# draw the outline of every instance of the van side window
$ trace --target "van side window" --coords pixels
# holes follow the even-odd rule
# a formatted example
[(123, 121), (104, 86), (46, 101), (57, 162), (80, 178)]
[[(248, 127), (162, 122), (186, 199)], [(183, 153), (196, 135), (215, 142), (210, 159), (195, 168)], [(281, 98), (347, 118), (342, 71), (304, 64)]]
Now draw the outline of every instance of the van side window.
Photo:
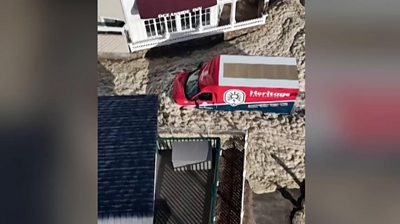
[(203, 93), (199, 95), (198, 98), (199, 100), (206, 101), (212, 101), (212, 93)]

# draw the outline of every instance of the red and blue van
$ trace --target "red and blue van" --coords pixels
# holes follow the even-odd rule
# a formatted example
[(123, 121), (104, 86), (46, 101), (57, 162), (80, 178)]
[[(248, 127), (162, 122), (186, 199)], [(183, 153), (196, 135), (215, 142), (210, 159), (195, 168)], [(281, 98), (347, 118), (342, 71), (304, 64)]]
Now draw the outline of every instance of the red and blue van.
[(206, 64), (200, 63), (198, 67), (192, 71), (188, 72), (181, 72), (176, 78), (173, 85), (173, 96), (174, 100), (178, 105), (187, 106), (195, 106), (199, 108), (219, 110), (255, 110), (274, 113), (290, 114), (293, 110), (294, 106), (299, 90), (298, 72), (295, 58), (289, 57), (239, 56), (241, 55), (218, 55)]

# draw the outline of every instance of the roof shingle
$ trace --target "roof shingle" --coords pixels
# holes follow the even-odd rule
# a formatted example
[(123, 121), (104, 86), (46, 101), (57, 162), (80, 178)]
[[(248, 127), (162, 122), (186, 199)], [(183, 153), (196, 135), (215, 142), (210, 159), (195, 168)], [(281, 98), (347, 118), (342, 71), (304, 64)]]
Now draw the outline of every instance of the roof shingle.
[(111, 216), (115, 217), (128, 216), (132, 217), (153, 216), (154, 204), (154, 179), (155, 159), (157, 135), (157, 114), (158, 104), (157, 96), (142, 95), (138, 96), (103, 96), (98, 98), (98, 212), (98, 217), (107, 217)]

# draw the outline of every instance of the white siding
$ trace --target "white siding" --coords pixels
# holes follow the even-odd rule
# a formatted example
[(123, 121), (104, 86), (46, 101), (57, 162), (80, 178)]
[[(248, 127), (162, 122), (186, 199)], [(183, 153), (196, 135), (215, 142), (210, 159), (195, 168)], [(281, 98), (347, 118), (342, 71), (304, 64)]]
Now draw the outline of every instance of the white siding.
[(130, 19), (129, 22), (129, 32), (133, 43), (144, 40), (146, 40), (148, 39), (145, 28), (144, 23), (142, 20), (135, 18), (137, 19)]
[(123, 0), (123, 8), (125, 12), (128, 29), (130, 37), (133, 43), (143, 40), (147, 39), (146, 31), (144, 25), (144, 24), (140, 18), (139, 12), (135, 7), (134, 9), (135, 0)]
[(98, 20), (102, 17), (106, 18), (122, 20), (122, 21), (126, 21), (121, 3), (121, 0), (98, 0)]
[(218, 26), (219, 16), (218, 10), (218, 5), (217, 5), (210, 7), (210, 21), (211, 19), (210, 24), (212, 26)]

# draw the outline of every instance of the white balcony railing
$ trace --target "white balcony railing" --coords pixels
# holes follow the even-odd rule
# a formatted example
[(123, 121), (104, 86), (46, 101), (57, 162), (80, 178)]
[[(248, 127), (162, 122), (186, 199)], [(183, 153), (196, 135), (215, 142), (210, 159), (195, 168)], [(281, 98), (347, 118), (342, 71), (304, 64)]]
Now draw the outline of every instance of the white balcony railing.
[(211, 35), (218, 33), (223, 33), (256, 26), (265, 24), (265, 22), (267, 15), (263, 15), (262, 17), (245, 21), (234, 23), (236, 24), (230, 24), (222, 26), (214, 27), (204, 27), (203, 30), (194, 30), (183, 32), (170, 34), (172, 35), (169, 38), (165, 37), (160, 37), (147, 40), (135, 43), (130, 43), (129, 45), (131, 52), (152, 48), (152, 47), (166, 45), (179, 42)]

